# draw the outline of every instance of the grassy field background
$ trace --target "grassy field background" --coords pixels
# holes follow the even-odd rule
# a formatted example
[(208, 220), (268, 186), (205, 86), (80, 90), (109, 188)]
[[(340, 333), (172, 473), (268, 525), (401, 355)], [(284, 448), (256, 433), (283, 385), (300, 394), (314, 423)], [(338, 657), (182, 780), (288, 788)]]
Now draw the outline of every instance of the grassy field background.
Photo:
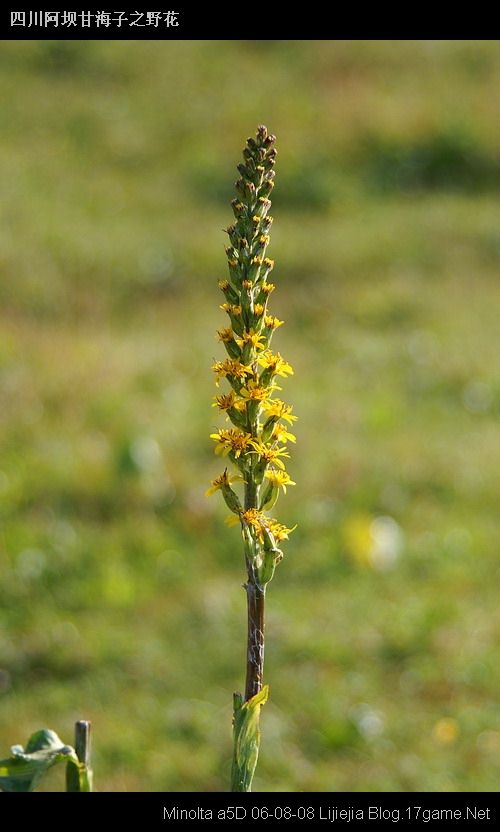
[[(497, 790), (500, 775), (498, 550), (500, 362), (497, 340), (500, 305), (500, 48), (498, 42), (93, 42), (3, 42), (0, 51), (1, 141), (0, 310), (0, 757), (40, 726), (53, 727), (68, 742), (77, 717), (94, 721), (96, 786), (99, 790), (226, 790), (230, 768), (232, 692), (243, 685), (245, 624), (244, 575), (239, 532), (225, 528), (222, 501), (203, 497), (209, 481), (221, 471), (208, 435), (217, 425), (211, 362), (223, 355), (213, 332), (225, 322), (216, 280), (225, 277), (224, 234), (240, 148), (261, 121), (278, 135), (277, 185), (273, 197), (274, 314), (287, 320), (275, 343), (297, 371), (282, 393), (300, 416), (290, 472), (297, 485), (278, 505), (277, 517), (288, 525), (299, 523), (269, 591), (266, 672), (272, 695), (263, 712), (263, 744), (254, 790)], [(55, 771), (44, 788), (62, 789), (62, 775)]]

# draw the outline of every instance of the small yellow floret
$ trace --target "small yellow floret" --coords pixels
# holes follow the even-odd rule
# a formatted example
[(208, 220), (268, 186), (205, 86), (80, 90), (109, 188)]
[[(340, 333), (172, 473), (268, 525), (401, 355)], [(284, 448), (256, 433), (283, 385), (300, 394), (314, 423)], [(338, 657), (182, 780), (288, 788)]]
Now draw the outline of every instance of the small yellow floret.
[(279, 471), (273, 470), (269, 470), (265, 472), (265, 476), (271, 483), (274, 487), (278, 488), (282, 488), (284, 493), (286, 493), (286, 485), (295, 485), (296, 483), (292, 481), (288, 473), (283, 470)]
[(215, 440), (217, 444), (215, 448), (215, 453), (226, 457), (230, 452), (234, 453), (235, 458), (239, 458), (242, 452), (245, 451), (251, 447), (251, 434), (244, 433), (233, 429), (221, 429), (215, 433), (210, 435), (210, 438)]
[(276, 416), (275, 417), (283, 419), (291, 424), (292, 422), (297, 420), (298, 417), (292, 414), (293, 407), (284, 403), (284, 402), (278, 399), (271, 400), (264, 405), (265, 412), (268, 418)]
[(217, 334), (218, 338), (221, 342), (229, 342), (233, 340), (234, 336), (232, 328), (228, 327), (230, 328), (220, 329), (222, 330), (217, 330)]
[(273, 330), (274, 330), (283, 325), (284, 321), (279, 320), (277, 317), (270, 315), (266, 315), (264, 319), (265, 326)]
[(221, 377), (222, 378), (229, 376), (244, 380), (248, 376), (254, 375), (251, 367), (243, 364), (237, 360), (229, 358), (221, 362), (216, 362), (212, 367), (212, 369), (215, 373), (217, 377), (217, 384)]
[(296, 439), (295, 435), (290, 432), (285, 425), (277, 422), (273, 429), (272, 435), (272, 439), (280, 443), (288, 441), (295, 443)]
[(275, 385), (270, 385), (266, 387), (259, 386), (258, 382), (251, 379), (247, 382), (247, 386), (240, 389), (240, 396), (244, 399), (263, 402), (268, 400), (272, 392), (275, 388)]
[(236, 339), (236, 343), (242, 348), (247, 344), (251, 344), (255, 349), (263, 349), (265, 346), (265, 336), (256, 332), (253, 328), (248, 331), (245, 331), (240, 337)]
[(292, 366), (283, 359), (279, 353), (275, 355), (270, 351), (266, 351), (259, 355), (257, 360), (260, 366), (271, 369), (277, 375), (285, 377), (294, 373)]
[(291, 456), (285, 448), (277, 448), (271, 447), (260, 441), (251, 439), (249, 443), (256, 453), (258, 453), (261, 459), (265, 460), (267, 463), (271, 463), (284, 470), (285, 466), (281, 458), (282, 457), (288, 458)]

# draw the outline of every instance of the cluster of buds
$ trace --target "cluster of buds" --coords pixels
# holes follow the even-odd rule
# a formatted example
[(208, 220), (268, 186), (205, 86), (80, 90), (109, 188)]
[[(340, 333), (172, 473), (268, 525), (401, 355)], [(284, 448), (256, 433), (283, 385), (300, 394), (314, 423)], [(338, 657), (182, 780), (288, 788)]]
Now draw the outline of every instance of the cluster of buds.
[[(291, 407), (276, 396), (279, 380), (293, 374), (293, 368), (271, 347), (274, 331), (284, 323), (268, 311), (268, 300), (275, 287), (269, 279), (275, 262), (266, 255), (273, 218), (269, 213), (271, 205), (270, 195), (274, 186), (275, 137), (260, 125), (255, 138), (249, 138), (243, 152), (244, 162), (238, 166), (240, 177), (235, 184), (238, 196), (232, 202), (234, 221), (227, 229), (229, 244), (226, 249), (230, 279), (218, 282), (225, 300), (221, 307), (228, 317), (228, 326), (218, 331), (218, 338), (224, 346), (228, 357), (213, 364), (217, 386), (224, 379), (230, 388), (216, 397), (213, 405), (225, 414), (232, 427), (221, 429), (210, 435), (216, 443), (215, 452), (231, 461), (238, 472), (231, 475), (226, 468), (212, 483), (207, 495), (219, 490), (232, 514), (228, 521), (241, 524), (247, 562), (258, 585), (264, 587), (273, 576), (275, 567), (283, 556), (279, 545), (291, 531), (266, 513), (274, 507), (280, 491), (294, 484), (286, 470), (285, 462), (289, 457), (287, 443), (296, 441), (289, 428), (295, 420)], [(231, 484), (239, 479), (244, 485), (243, 503)]]

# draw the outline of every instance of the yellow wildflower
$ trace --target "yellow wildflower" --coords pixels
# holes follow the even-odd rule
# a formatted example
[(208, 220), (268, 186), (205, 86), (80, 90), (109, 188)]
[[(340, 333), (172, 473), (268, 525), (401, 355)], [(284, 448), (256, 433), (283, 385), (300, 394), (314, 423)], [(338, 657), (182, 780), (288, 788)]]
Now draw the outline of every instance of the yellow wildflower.
[(274, 374), (285, 377), (294, 373), (292, 366), (283, 359), (279, 353), (275, 355), (269, 350), (265, 350), (257, 359), (259, 365), (265, 368), (268, 368), (272, 370)]
[[(274, 186), (275, 137), (261, 124), (254, 138), (250, 137), (243, 152), (243, 162), (237, 166), (240, 177), (235, 184), (238, 196), (231, 201), (235, 221), (228, 226), (229, 244), (226, 248), (230, 280), (219, 281), (225, 303), (220, 307), (229, 316), (217, 334), (228, 357), (213, 366), (217, 385), (225, 378), (229, 389), (214, 397), (213, 406), (222, 411), (228, 426), (211, 434), (216, 454), (229, 459), (242, 476), (228, 475), (227, 469), (212, 482), (206, 494), (219, 491), (232, 515), (225, 521), (230, 525), (240, 524), (247, 570), (248, 620), (248, 653), (252, 660), (247, 666), (245, 694), (234, 697), (236, 753), (242, 741), (242, 728), (237, 715), (240, 708), (256, 703), (255, 718), (244, 739), (253, 744), (251, 757), (234, 753), (232, 773), (232, 788), (249, 790), (259, 745), (258, 713), (267, 696), (267, 686), (262, 687), (264, 640), (262, 622), (265, 588), (274, 576), (276, 566), (282, 559), (281, 543), (292, 531), (270, 516), (280, 491), (296, 484), (285, 469), (285, 461), (289, 456), (287, 442), (296, 442), (290, 426), (295, 420), (291, 406), (273, 397), (281, 379), (293, 374), (292, 366), (269, 348), (273, 334), (284, 322), (268, 312), (268, 299), (276, 286), (266, 281), (274, 267), (274, 261), (266, 256), (272, 222), (270, 195)], [(237, 479), (245, 481), (244, 494), (237, 494), (230, 483)]]
[(224, 522), (229, 526), (237, 525), (239, 521), (251, 527), (257, 535), (261, 542), (263, 541), (263, 527), (269, 528), (269, 518), (265, 517), (263, 513), (257, 509), (252, 508), (240, 513), (239, 519), (233, 515), (228, 516)]
[(222, 342), (229, 342), (233, 340), (234, 334), (232, 328), (228, 327), (228, 328), (217, 330), (218, 339)]
[(211, 486), (205, 493), (206, 496), (210, 496), (214, 494), (217, 490), (221, 490), (225, 487), (230, 485), (230, 483), (236, 480), (242, 480), (243, 478), (239, 475), (228, 475), (227, 468), (221, 475), (212, 480)]
[(265, 326), (273, 330), (276, 329), (284, 324), (284, 321), (279, 320), (277, 317), (270, 315), (266, 315), (264, 319)]
[(247, 510), (242, 513), (242, 518), (248, 525), (253, 527), (258, 533), (261, 533), (261, 529), (264, 518), (262, 514), (259, 510), (253, 508)]
[(242, 332), (244, 333), (240, 337), (236, 339), (236, 343), (242, 348), (247, 344), (251, 344), (255, 349), (263, 349), (265, 345), (265, 336), (255, 332), (253, 328), (248, 331)]
[(285, 466), (281, 458), (282, 457), (290, 458), (290, 455), (286, 449), (287, 448), (273, 448), (257, 440), (250, 439), (249, 445), (259, 454), (260, 458), (264, 460), (268, 463), (274, 464), (284, 470)]
[(247, 381), (247, 386), (240, 389), (240, 396), (244, 399), (263, 402), (269, 399), (270, 396), (275, 388), (275, 385), (270, 385), (266, 387), (259, 386), (258, 382), (251, 379)]
[(230, 391), (229, 393), (214, 397), (214, 402), (212, 406), (218, 408), (223, 411), (229, 410), (231, 408), (235, 406), (236, 397), (233, 391)]
[(295, 443), (296, 439), (295, 435), (288, 431), (287, 427), (280, 423), (276, 423), (273, 429), (272, 434), (272, 439), (280, 443), (288, 441)]
[(242, 452), (247, 450), (251, 445), (251, 434), (246, 433), (233, 429), (221, 429), (209, 436), (217, 442), (215, 449), (215, 453), (226, 457), (230, 452), (234, 453), (235, 458), (239, 458)]
[(242, 310), (241, 305), (230, 304), (226, 302), (219, 307), (228, 314), (232, 315), (235, 317), (240, 317)]
[[(240, 514), (240, 520), (253, 528), (262, 542), (263, 538), (263, 528), (267, 529), (273, 536), (277, 543), (288, 538), (289, 534), (295, 530), (296, 526), (288, 528), (281, 524), (273, 518), (266, 517), (263, 513), (256, 509), (250, 509)], [(224, 522), (229, 526), (233, 526), (238, 524), (238, 518), (233, 515), (229, 515)]]
[(212, 366), (212, 370), (216, 373), (217, 379), (217, 383), (222, 378), (229, 376), (244, 379), (248, 376), (254, 375), (251, 367), (243, 364), (237, 360), (228, 358), (221, 362), (217, 362)]
[(283, 419), (291, 424), (292, 422), (297, 420), (297, 417), (291, 413), (293, 408), (291, 405), (287, 405), (282, 401), (278, 399), (270, 400), (264, 404), (264, 409), (268, 418), (275, 417)]
[(290, 529), (281, 524), (274, 519), (270, 518), (266, 518), (267, 525), (270, 531), (277, 542), (281, 542), (283, 540), (288, 539), (288, 535), (296, 529), (296, 525)]
[(244, 412), (246, 410), (246, 406), (247, 402), (243, 399), (236, 399), (234, 403), (234, 409), (240, 412)]
[(264, 293), (265, 294), (270, 295), (275, 289), (275, 284), (266, 282), (262, 284), (260, 291)]
[(286, 485), (295, 485), (296, 483), (292, 480), (287, 472), (283, 470), (279, 471), (273, 470), (267, 470), (264, 475), (271, 483), (274, 487), (278, 488), (282, 488), (284, 493), (286, 493)]

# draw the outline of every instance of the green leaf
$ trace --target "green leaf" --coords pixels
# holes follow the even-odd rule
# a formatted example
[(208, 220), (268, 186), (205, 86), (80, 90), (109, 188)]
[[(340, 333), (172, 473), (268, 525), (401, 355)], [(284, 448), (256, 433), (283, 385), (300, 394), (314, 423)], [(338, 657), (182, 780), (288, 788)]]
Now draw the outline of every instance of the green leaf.
[(66, 774), (66, 792), (93, 792), (92, 781), (92, 771), (82, 763), (73, 761), (71, 758), (67, 763)]
[(232, 779), (232, 791), (247, 792), (251, 791), (251, 785), (257, 762), (260, 740), (259, 720), (261, 707), (268, 700), (269, 686), (265, 685), (255, 696), (242, 704), (240, 699), (234, 698), (234, 749)]
[(64, 744), (55, 732), (48, 729), (43, 729), (34, 733), (29, 739), (25, 749), (20, 745), (16, 745), (11, 748), (11, 757), (0, 761), (0, 789), (6, 792), (26, 792), (33, 791), (47, 770), (57, 763), (70, 760), (78, 763), (77, 757), (73, 748)]

